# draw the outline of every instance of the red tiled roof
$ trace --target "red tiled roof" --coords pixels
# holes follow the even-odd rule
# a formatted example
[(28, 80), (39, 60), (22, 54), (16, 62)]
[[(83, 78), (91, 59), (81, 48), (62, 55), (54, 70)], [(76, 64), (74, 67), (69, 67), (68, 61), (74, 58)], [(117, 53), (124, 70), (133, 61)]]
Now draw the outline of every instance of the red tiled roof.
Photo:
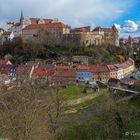
[(68, 70), (69, 68), (69, 66), (56, 66), (56, 70)]
[(78, 71), (82, 71), (80, 70), (85, 71), (90, 71), (90, 67), (88, 66), (77, 66), (74, 68)]
[(115, 31), (111, 28), (105, 28), (97, 27), (92, 31), (100, 31), (109, 32), (113, 32)]
[(91, 66), (90, 69), (91, 72), (96, 72), (94, 73), (101, 72), (109, 72), (109, 68), (108, 70), (107, 66)]
[(118, 31), (115, 25), (113, 25), (112, 28), (107, 28), (97, 27), (92, 31), (98, 31), (111, 32), (118, 32)]
[(117, 68), (113, 65), (107, 65), (108, 69), (111, 71), (117, 71)]
[(33, 74), (35, 76), (46, 76), (47, 75), (47, 71), (45, 69), (39, 68), (35, 68)]
[(126, 69), (129, 65), (125, 62), (121, 64), (120, 63), (120, 67), (124, 69)]
[(66, 28), (67, 26), (60, 22), (56, 23), (52, 23), (40, 24), (31, 24), (24, 28), (23, 30), (37, 29), (40, 28)]
[(76, 72), (74, 71), (62, 71), (64, 72), (60, 71), (56, 71), (55, 75), (53, 76), (60, 77), (72, 77), (72, 78), (76, 77)]
[(88, 27), (82, 27), (76, 28), (70, 31), (73, 33), (74, 32), (90, 32), (90, 26), (86, 26)]

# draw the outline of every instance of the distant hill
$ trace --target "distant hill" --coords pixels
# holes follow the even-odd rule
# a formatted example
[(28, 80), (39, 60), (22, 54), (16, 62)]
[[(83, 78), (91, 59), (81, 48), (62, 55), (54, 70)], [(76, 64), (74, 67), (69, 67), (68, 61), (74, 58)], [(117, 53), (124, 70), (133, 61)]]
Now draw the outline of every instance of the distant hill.
[(140, 37), (136, 37), (134, 38), (140, 40)]

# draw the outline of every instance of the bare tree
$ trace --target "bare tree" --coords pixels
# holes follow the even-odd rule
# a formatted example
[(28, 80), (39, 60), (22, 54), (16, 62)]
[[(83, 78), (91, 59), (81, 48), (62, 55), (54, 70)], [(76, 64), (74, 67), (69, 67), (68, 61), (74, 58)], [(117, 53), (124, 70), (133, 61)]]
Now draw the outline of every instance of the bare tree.
[(60, 116), (60, 109), (61, 103), (59, 100), (59, 96), (57, 96), (58, 91), (55, 94), (54, 90), (40, 88), (39, 86), (29, 85), (25, 84), (27, 85), (23, 85), (19, 88), (16, 88), (12, 90), (8, 91), (1, 92), (0, 97), (0, 130), (3, 136), (11, 140), (35, 140), (33, 139), (50, 140), (55, 139), (55, 134), (58, 127), (58, 120)]

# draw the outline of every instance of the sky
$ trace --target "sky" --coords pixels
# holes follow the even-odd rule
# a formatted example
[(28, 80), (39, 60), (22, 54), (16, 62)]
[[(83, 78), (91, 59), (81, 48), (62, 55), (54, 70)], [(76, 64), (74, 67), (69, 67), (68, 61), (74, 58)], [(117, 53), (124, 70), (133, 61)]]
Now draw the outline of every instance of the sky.
[(128, 35), (135, 36), (140, 36), (140, 0), (1, 0), (0, 5), (0, 28), (6, 28), (6, 24), (4, 24), (8, 21), (12, 21), (17, 22), (19, 19), (21, 10), (23, 10), (24, 16), (25, 17), (30, 17), (51, 18), (58, 18), (59, 20), (72, 27), (91, 26), (93, 29), (97, 26), (105, 27), (109, 27), (113, 25), (114, 23), (120, 32), (120, 36), (122, 36), (127, 37)]

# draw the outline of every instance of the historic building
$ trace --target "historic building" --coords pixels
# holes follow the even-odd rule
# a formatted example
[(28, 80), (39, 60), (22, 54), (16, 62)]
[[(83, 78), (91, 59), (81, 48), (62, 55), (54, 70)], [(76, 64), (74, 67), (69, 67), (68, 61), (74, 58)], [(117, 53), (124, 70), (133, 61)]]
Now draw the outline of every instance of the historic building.
[(8, 30), (9, 32), (13, 32), (13, 33), (15, 37), (22, 36), (22, 30), (27, 26), (33, 24), (45, 24), (51, 22), (58, 22), (58, 19), (49, 19), (35, 18), (31, 18), (25, 17), (24, 18), (23, 13), (21, 10), (21, 16), (19, 22), (16, 23), (12, 22), (7, 22), (7, 25), (9, 29)]
[(22, 36), (24, 41), (26, 42), (30, 42), (35, 41), (33, 42), (37, 41), (35, 42), (46, 45), (61, 45), (63, 40), (61, 39), (63, 39), (63, 35), (65, 34), (69, 34), (70, 31), (68, 26), (65, 25), (61, 22), (50, 22), (52, 23), (40, 24), (31, 24), (24, 28), (23, 31), (23, 32)]
[(103, 37), (102, 43), (108, 45), (119, 46), (119, 33), (116, 27), (115, 26), (114, 24), (112, 27), (113, 28), (108, 28), (96, 27), (93, 31), (94, 34), (97, 35), (102, 35)]
[(103, 45), (108, 45), (119, 46), (119, 38), (118, 40), (119, 35), (118, 31), (115, 26), (114, 24), (112, 27), (113, 28), (107, 28), (97, 27), (92, 31), (90, 27), (90, 26), (85, 27), (81, 27), (73, 29), (63, 23), (58, 21), (58, 19), (50, 19), (32, 18), (28, 18), (23, 16), (23, 12), (21, 12), (21, 16), (19, 21), (18, 23), (8, 22), (7, 25), (9, 27), (8, 32), (10, 32), (14, 34), (14, 38), (15, 37), (21, 36), (25, 42), (34, 42), (39, 43), (43, 45), (57, 45), (72, 46), (76, 46), (80, 47), (82, 46), (84, 47), (96, 45), (98, 46)]

